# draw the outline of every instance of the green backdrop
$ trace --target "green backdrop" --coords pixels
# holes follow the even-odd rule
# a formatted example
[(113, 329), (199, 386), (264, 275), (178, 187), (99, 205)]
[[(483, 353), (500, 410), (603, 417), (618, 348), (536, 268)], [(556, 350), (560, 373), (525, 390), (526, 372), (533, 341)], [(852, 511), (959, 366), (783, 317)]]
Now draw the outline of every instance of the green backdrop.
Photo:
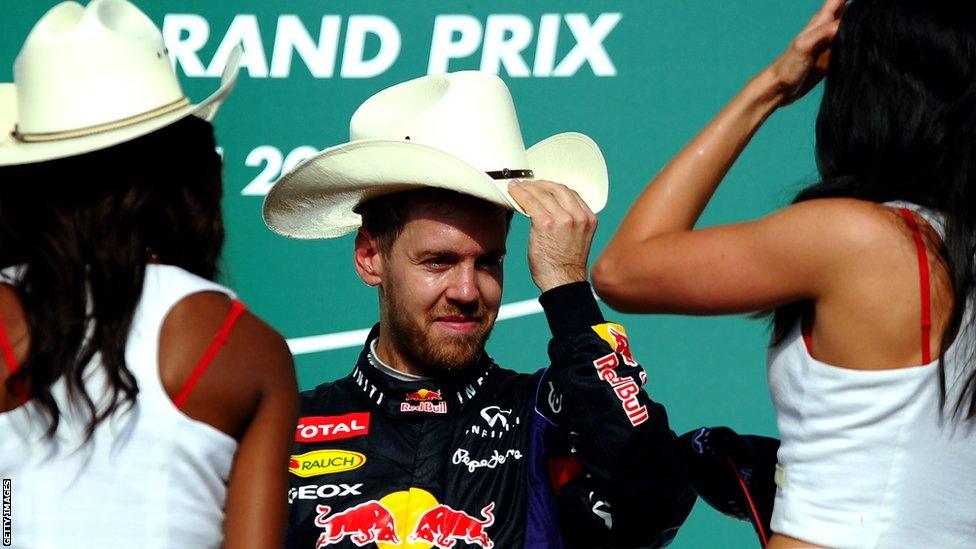
[[(553, 0), (542, 1), (386, 0), (234, 0), (146, 0), (139, 4), (163, 30), (190, 99), (199, 100), (214, 90), (221, 46), (242, 38), (248, 48), (243, 77), (215, 123), (225, 159), (225, 209), (229, 236), (225, 252), (225, 282), (235, 288), (252, 309), (305, 351), (295, 357), (302, 389), (347, 374), (359, 349), (344, 342), (355, 335), (294, 341), (299, 338), (367, 329), (377, 318), (375, 291), (362, 285), (351, 267), (352, 238), (310, 242), (290, 241), (270, 233), (260, 219), (262, 194), (281, 170), (311, 152), (347, 140), (349, 115), (372, 92), (432, 70), (487, 69), (504, 76), (514, 95), (527, 145), (562, 130), (589, 133), (602, 147), (610, 168), (611, 192), (593, 248), (600, 250), (645, 182), (751, 77), (780, 52), (820, 4), (814, 0)], [(648, 369), (650, 395), (667, 406), (673, 428), (680, 433), (702, 425), (726, 424), (744, 432), (775, 435), (775, 419), (766, 387), (764, 356), (768, 331), (765, 322), (741, 317), (701, 318), (607, 314), (627, 326), (636, 353)], [(702, 226), (758, 217), (787, 203), (799, 188), (815, 180), (813, 125), (819, 94), (774, 115), (743, 155), (705, 212)], [(532, 314), (499, 321), (488, 348), (501, 365), (529, 372), (546, 364), (547, 327), (542, 315)], [(724, 518), (700, 502), (672, 546), (679, 547), (756, 547), (751, 526)], [(0, 80), (10, 82), (12, 61), (31, 26), (53, 2), (34, 0), (6, 1), (0, 47)], [(510, 238), (504, 302), (529, 301), (537, 296), (525, 262), (527, 221), (517, 218)]]

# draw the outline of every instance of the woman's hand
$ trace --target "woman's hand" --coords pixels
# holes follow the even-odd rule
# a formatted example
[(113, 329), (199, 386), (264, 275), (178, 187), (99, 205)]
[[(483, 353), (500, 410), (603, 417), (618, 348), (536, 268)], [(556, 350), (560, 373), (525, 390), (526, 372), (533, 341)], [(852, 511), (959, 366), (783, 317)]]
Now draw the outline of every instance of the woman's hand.
[(781, 94), (781, 105), (789, 104), (802, 97), (821, 81), (826, 74), (828, 68), (832, 42), (837, 33), (842, 15), (846, 6), (845, 0), (826, 0), (821, 9), (817, 12), (784, 52), (772, 64), (768, 70), (773, 76)]

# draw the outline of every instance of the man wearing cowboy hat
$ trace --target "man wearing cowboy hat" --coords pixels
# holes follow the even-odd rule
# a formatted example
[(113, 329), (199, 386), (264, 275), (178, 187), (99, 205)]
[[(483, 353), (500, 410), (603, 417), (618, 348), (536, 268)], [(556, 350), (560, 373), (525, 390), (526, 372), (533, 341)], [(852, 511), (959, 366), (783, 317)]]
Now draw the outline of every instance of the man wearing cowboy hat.
[[(635, 547), (668, 543), (689, 512), (695, 497), (675, 469), (670, 450), (674, 438), (663, 409), (640, 388), (647, 376), (633, 357), (623, 326), (605, 322), (586, 279), (586, 263), (599, 211), (607, 197), (607, 171), (600, 149), (588, 137), (572, 132), (555, 136), (525, 150), (511, 97), (500, 78), (480, 72), (464, 72), (424, 77), (388, 88), (367, 100), (351, 118), (351, 142), (325, 150), (283, 176), (268, 195), (263, 212), (270, 229), (292, 238), (333, 238), (356, 230), (354, 266), (362, 281), (380, 291), (380, 317), (349, 376), (304, 393), (291, 464), (289, 547), (455, 547)], [(554, 337), (548, 347), (552, 365), (531, 375), (503, 369), (483, 349), (499, 310), (506, 239), (513, 209), (530, 217), (529, 267)]]

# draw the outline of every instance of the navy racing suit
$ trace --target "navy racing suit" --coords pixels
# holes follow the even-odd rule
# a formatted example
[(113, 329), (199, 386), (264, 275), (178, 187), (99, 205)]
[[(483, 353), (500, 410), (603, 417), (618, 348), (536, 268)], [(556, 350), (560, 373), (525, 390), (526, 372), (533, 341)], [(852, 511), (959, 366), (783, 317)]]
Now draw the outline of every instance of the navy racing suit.
[(483, 548), (640, 547), (667, 545), (691, 510), (696, 496), (677, 471), (672, 452), (674, 438), (663, 406), (652, 401), (641, 387), (647, 376), (634, 359), (623, 327), (605, 321), (587, 282), (553, 288), (540, 297), (553, 334), (548, 350), (551, 366), (529, 375), (501, 368), (484, 351), (475, 364), (457, 377), (417, 381), (398, 380), (369, 363), (370, 342), (379, 335), (375, 326), (351, 374), (303, 393), (290, 470), (288, 547), (305, 549), (323, 547), (479, 547)]

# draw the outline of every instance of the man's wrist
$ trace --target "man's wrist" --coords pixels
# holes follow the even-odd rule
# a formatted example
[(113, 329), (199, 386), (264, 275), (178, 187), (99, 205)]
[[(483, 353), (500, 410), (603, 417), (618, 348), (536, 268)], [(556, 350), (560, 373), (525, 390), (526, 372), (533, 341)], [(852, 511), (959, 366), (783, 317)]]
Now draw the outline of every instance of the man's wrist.
[(592, 326), (605, 322), (604, 318), (588, 281), (581, 281), (560, 285), (543, 292), (539, 299), (544, 311), (551, 330), (554, 336), (566, 335), (584, 330)]
[(538, 275), (533, 275), (533, 279), (540, 291), (544, 293), (560, 286), (587, 281), (587, 274), (585, 268), (572, 271), (565, 271), (549, 270), (544, 276)]

